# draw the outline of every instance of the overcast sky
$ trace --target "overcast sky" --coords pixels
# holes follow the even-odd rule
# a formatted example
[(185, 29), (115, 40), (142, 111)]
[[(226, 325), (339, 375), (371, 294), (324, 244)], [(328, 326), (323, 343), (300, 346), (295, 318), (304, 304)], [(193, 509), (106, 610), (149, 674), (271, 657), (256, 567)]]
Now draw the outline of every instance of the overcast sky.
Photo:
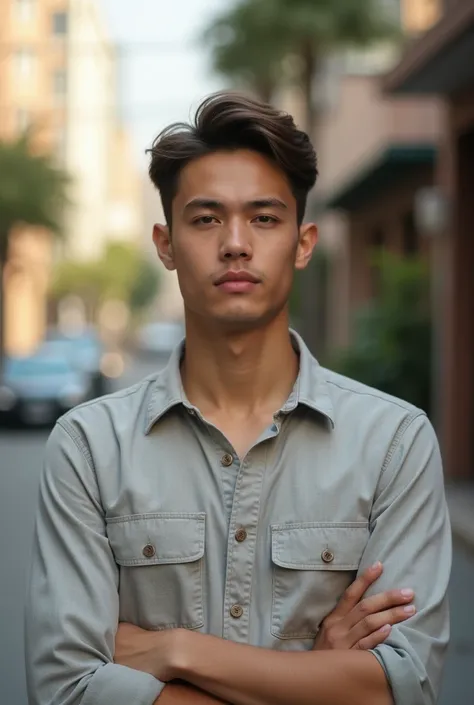
[(126, 121), (132, 129), (137, 156), (141, 157), (155, 135), (170, 122), (187, 120), (191, 109), (207, 94), (224, 86), (221, 79), (212, 74), (205, 48), (199, 45), (197, 38), (201, 30), (219, 10), (231, 4), (234, 0), (101, 0), (110, 36), (121, 48), (119, 66), (121, 101)]

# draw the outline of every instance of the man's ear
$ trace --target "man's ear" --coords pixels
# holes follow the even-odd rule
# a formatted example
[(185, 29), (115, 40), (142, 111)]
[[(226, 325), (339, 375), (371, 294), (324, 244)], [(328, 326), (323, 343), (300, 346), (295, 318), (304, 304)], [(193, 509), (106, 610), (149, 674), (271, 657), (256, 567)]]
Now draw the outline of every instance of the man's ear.
[(153, 228), (153, 241), (160, 259), (166, 268), (171, 271), (175, 270), (175, 267), (173, 255), (173, 250), (171, 240), (169, 227), (161, 224), (155, 224)]
[(318, 238), (318, 227), (313, 223), (308, 223), (301, 226), (299, 232), (299, 238), (295, 260), (295, 269), (300, 270), (305, 269), (311, 260), (312, 254)]

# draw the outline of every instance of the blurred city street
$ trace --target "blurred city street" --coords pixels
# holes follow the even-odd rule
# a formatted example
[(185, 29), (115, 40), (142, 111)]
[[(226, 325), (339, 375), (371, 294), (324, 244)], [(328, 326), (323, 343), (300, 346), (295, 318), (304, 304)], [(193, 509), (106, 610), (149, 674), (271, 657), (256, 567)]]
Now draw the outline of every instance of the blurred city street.
[[(441, 448), (454, 538), (454, 559), (450, 590), (452, 637), (439, 705), (474, 705), (474, 277), (474, 200), (471, 192), (474, 158), (474, 0), (185, 0), (128, 2), (124, 0), (0, 0), (0, 432), (0, 705), (27, 705), (23, 656), (23, 609), (39, 477), (48, 433), (55, 418), (84, 401), (127, 387), (162, 367), (183, 333), (187, 280), (200, 268), (196, 264), (177, 276), (176, 239), (158, 259), (152, 233), (180, 233), (173, 214), (185, 160), (168, 169), (155, 169), (156, 137), (170, 126), (187, 124), (201, 101), (217, 91), (235, 90), (275, 108), (314, 148), (318, 167), (317, 184), (309, 190), (292, 188), (299, 212), (303, 192), (306, 209), (292, 226), (315, 220), (320, 237), (306, 271), (296, 270), (288, 306), (289, 320), (313, 353), (328, 368), (423, 409), (434, 426)], [(190, 131), (201, 145), (196, 155), (215, 151), (222, 139), (210, 139), (197, 123)], [(259, 153), (260, 137), (247, 143), (248, 124), (229, 144)], [(293, 186), (309, 170), (290, 159), (283, 170)], [(263, 149), (262, 155), (281, 167), (276, 149)]]
[[(0, 433), (0, 482), (2, 489), (0, 507), (0, 554), (2, 558), (2, 583), (0, 607), (0, 619), (2, 638), (0, 650), (0, 689), (2, 705), (27, 705), (23, 665), (23, 643), (22, 616), (25, 579), (28, 569), (33, 523), (33, 514), (43, 451), (48, 431), (13, 431)], [(472, 587), (474, 583), (474, 556), (463, 546), (456, 543), (450, 592), (452, 621), (452, 638), (440, 705), (471, 705), (474, 701), (474, 611), (472, 607)], [(151, 373), (162, 363), (151, 360), (131, 361), (123, 376), (115, 385), (118, 389), (132, 384)]]

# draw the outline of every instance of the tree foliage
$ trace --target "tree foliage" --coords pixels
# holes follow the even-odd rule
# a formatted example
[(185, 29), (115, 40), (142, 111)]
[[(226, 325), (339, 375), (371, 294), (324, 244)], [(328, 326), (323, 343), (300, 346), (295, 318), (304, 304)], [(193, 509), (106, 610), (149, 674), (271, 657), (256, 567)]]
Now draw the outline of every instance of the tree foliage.
[[(222, 75), (257, 92), (263, 99), (269, 99), (277, 86), (289, 78), (300, 84), (304, 91), (309, 118), (313, 104), (311, 93), (315, 75), (322, 57), (338, 48), (351, 46), (362, 47), (377, 41), (396, 38), (400, 35), (399, 30), (379, 0), (272, 0), (240, 0), (236, 5), (218, 15), (204, 33), (204, 41), (211, 46), (213, 64), (216, 71)], [(288, 58), (292, 58), (292, 72), (288, 72)]]
[(8, 142), (0, 141), (0, 376), (3, 368), (3, 341), (4, 337), (3, 300), (4, 271), (8, 256), (10, 235), (15, 227), (23, 225), (35, 226), (48, 229), (52, 234), (61, 235), (64, 208), (67, 204), (67, 188), (68, 180), (66, 174), (56, 167), (51, 157), (31, 152), (29, 135), (25, 134), (15, 141)]
[(62, 220), (64, 209), (67, 203), (67, 186), (68, 180), (64, 172), (57, 168), (49, 156), (31, 153), (28, 136), (24, 135), (15, 142), (0, 142), (0, 258), (4, 261), (6, 257), (8, 238), (12, 228), (20, 224), (44, 227), (57, 234), (62, 234)]
[(66, 261), (59, 264), (54, 275), (52, 290), (55, 297), (60, 298), (70, 294), (78, 295), (89, 306), (89, 310), (94, 311), (103, 302), (110, 299), (117, 299), (125, 302), (134, 313), (144, 309), (152, 302), (158, 291), (159, 281), (157, 269), (135, 245), (123, 242), (113, 242), (108, 244), (101, 258), (95, 261)]
[(428, 268), (417, 259), (402, 259), (386, 253), (377, 257), (376, 264), (379, 270), (381, 291), (377, 299), (358, 311), (355, 320), (353, 342), (349, 348), (336, 356), (331, 366), (340, 373), (412, 403), (426, 411), (430, 411), (431, 367), (431, 334)]

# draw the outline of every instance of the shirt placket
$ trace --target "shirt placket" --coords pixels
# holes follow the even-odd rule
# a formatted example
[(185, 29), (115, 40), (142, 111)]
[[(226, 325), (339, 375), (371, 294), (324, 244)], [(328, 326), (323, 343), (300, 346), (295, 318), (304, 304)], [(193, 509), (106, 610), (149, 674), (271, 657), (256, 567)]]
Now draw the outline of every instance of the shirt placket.
[(223, 621), (223, 637), (232, 641), (246, 643), (249, 638), (249, 628), (253, 575), (263, 483), (266, 465), (266, 451), (264, 446), (259, 446), (250, 451), (240, 465), (235, 488), (229, 526)]

